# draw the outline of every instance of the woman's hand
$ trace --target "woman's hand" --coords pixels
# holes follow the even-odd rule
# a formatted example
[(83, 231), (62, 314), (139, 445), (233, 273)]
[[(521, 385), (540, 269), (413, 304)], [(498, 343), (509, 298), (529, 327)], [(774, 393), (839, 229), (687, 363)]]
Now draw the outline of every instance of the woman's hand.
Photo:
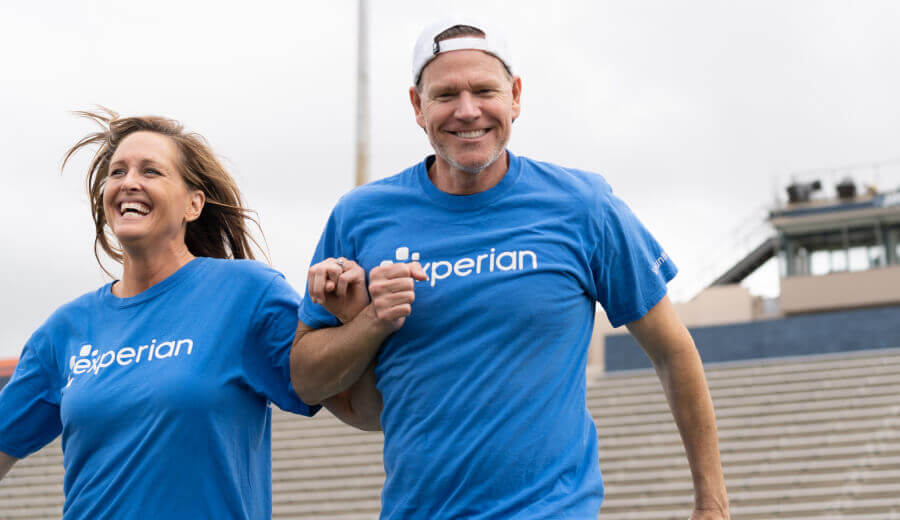
[(312, 266), (309, 271), (308, 278), (308, 286), (310, 298), (314, 303), (318, 303), (343, 323), (349, 322), (364, 308), (369, 304), (369, 295), (366, 285), (366, 274), (364, 269), (355, 262), (340, 256), (339, 258), (328, 258)]

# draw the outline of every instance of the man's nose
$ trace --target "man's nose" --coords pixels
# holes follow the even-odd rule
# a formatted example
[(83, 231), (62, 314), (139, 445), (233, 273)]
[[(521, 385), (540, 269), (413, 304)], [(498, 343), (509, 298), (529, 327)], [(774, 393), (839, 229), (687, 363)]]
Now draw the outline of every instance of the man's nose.
[(454, 114), (458, 119), (469, 120), (476, 119), (480, 114), (480, 110), (477, 99), (469, 91), (463, 91), (459, 96), (457, 106)]

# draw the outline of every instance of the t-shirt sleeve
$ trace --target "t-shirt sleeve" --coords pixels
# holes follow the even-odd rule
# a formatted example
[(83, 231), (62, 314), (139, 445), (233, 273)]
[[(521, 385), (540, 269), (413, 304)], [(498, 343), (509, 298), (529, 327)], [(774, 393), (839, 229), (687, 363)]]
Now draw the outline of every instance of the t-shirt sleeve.
[(49, 346), (40, 344), (41, 340), (38, 334), (34, 334), (24, 348), (12, 377), (0, 393), (0, 451), (17, 458), (23, 458), (37, 451), (57, 437), (63, 431), (60, 415), (60, 390), (59, 377), (39, 358), (39, 349)]
[(612, 325), (617, 327), (641, 318), (666, 295), (668, 282), (677, 274), (677, 268), (667, 254), (624, 202), (610, 192), (608, 186), (598, 194), (596, 212), (594, 216), (597, 228), (598, 243), (591, 257), (591, 267), (596, 298), (603, 307)]
[(284, 410), (308, 416), (314, 415), (321, 407), (308, 405), (302, 401), (293, 389), (290, 376), (290, 353), (297, 327), (297, 310), (299, 303), (299, 296), (279, 272), (272, 278), (257, 304), (253, 317), (253, 333), (251, 339), (245, 347), (242, 359), (245, 378), (253, 389)]
[[(335, 207), (321, 236), (310, 265), (311, 266), (327, 258), (345, 257), (356, 261), (352, 252), (346, 250), (339, 234), (336, 213), (339, 209)], [(309, 298), (308, 283), (304, 290), (304, 297), (300, 305), (299, 318), (304, 324), (315, 329), (340, 326), (341, 322), (321, 305), (312, 302)]]

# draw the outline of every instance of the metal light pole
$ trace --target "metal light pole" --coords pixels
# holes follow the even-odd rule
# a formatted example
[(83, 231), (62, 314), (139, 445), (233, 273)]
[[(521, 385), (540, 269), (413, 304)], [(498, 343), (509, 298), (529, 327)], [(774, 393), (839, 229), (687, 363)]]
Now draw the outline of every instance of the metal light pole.
[(359, 186), (368, 182), (369, 142), (369, 120), (368, 55), (367, 0), (359, 0), (358, 21), (357, 88), (357, 115), (356, 138), (356, 162), (355, 185)]

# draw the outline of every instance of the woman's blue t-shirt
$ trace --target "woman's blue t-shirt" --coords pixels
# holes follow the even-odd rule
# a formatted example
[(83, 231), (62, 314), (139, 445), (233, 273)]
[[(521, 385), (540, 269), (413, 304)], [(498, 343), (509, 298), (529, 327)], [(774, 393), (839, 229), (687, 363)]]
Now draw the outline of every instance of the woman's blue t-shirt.
[(165, 518), (170, 519), (252, 519), (271, 518), (271, 402), (288, 411), (311, 416), (319, 408), (306, 406), (291, 389), (288, 357), (296, 328), (299, 297), (278, 272), (258, 262), (197, 258), (163, 281), (132, 298), (115, 298), (109, 284), (59, 308), (28, 340), (13, 377), (0, 394), (0, 450), (20, 459), (41, 448), (61, 433), (65, 467), (63, 519)]

